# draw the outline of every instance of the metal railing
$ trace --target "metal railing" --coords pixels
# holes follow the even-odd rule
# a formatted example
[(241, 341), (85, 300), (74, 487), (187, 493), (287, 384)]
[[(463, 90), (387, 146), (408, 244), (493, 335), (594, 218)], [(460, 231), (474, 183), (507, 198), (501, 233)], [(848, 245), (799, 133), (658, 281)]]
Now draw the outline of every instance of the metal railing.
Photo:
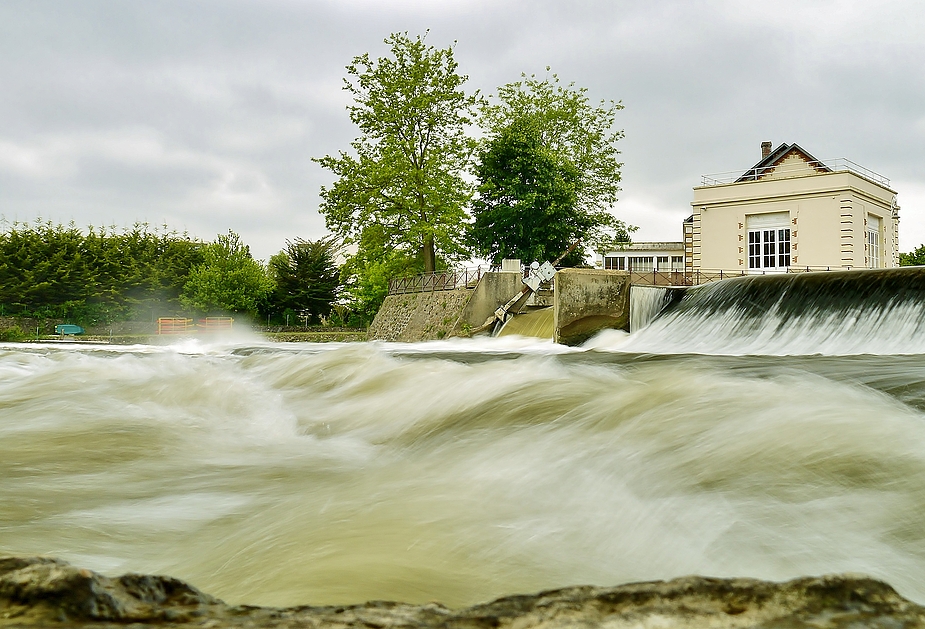
[(464, 269), (441, 271), (391, 279), (389, 283), (388, 295), (411, 293), (429, 292), (453, 290), (460, 288), (467, 288), (474, 289), (482, 277), (488, 269), (478, 267), (473, 269), (468, 268)]
[[(852, 267), (810, 266), (792, 266), (781, 270), (753, 269), (726, 270), (720, 269), (703, 269), (680, 271), (629, 271), (630, 283), (636, 285), (663, 286), (693, 286), (738, 277), (762, 275), (786, 274), (848, 270)], [(462, 288), (475, 289), (484, 273), (498, 269), (478, 267), (476, 268), (441, 271), (405, 277), (395, 278), (389, 281), (389, 295), (453, 290)]]
[(793, 266), (782, 270), (752, 269), (729, 270), (715, 269), (702, 269), (682, 271), (630, 271), (630, 283), (634, 285), (659, 286), (694, 286), (733, 278), (760, 275), (773, 275), (848, 270), (852, 267), (808, 266)]
[(740, 170), (706, 175), (702, 175), (701, 186), (712, 186), (740, 182), (757, 181), (769, 175), (768, 179), (795, 177), (808, 175), (807, 167), (811, 168), (814, 174), (821, 174), (833, 172), (851, 172), (880, 185), (890, 187), (890, 180), (884, 176), (844, 158), (838, 158), (827, 160), (819, 160), (785, 165), (781, 164), (750, 169), (744, 172)]

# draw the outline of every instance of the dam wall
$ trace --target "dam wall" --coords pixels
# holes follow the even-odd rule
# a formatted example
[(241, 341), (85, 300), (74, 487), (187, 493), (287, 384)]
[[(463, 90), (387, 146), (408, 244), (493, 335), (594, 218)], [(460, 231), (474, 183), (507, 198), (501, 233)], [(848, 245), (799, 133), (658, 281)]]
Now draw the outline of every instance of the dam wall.
[(680, 299), (674, 300), (661, 310), (649, 324), (634, 334), (625, 349), (650, 353), (666, 351), (685, 353), (795, 355), (814, 353), (833, 355), (925, 353), (925, 267), (905, 267), (892, 269), (861, 270), (745, 276), (689, 288)]
[(486, 273), (472, 293), (471, 297), (459, 314), (454, 330), (457, 335), (468, 336), (468, 330), (481, 326), (494, 312), (498, 308), (506, 303), (516, 294), (523, 289), (523, 285), (520, 273), (498, 272), (496, 273)]
[(554, 305), (554, 340), (559, 343), (572, 345), (581, 343), (603, 329), (628, 329), (629, 319), (630, 275), (625, 271), (567, 268), (557, 272), (554, 281), (555, 288)]
[[(461, 288), (455, 290), (388, 295), (369, 329), (369, 340), (408, 342), (441, 339), (450, 336), (468, 336), (471, 330), (480, 327), (496, 310), (524, 288), (519, 273), (486, 273), (474, 289)], [(556, 274), (554, 294), (552, 300), (554, 332), (553, 341), (566, 344), (579, 344), (603, 328), (629, 329), (630, 278), (628, 272), (585, 269), (563, 269)]]

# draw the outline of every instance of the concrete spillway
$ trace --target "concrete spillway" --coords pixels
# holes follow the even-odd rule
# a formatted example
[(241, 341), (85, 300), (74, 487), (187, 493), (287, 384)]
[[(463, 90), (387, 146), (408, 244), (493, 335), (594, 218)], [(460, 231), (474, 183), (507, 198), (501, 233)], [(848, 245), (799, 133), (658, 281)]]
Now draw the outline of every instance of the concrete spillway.
[(530, 311), (516, 315), (507, 321), (496, 336), (503, 336), (518, 335), (552, 340), (554, 333), (554, 312), (552, 307), (549, 307)]
[(925, 268), (914, 268), (748, 276), (687, 289), (681, 299), (664, 307), (648, 325), (632, 336), (629, 346), (640, 351), (740, 354), (872, 354), (925, 353)]

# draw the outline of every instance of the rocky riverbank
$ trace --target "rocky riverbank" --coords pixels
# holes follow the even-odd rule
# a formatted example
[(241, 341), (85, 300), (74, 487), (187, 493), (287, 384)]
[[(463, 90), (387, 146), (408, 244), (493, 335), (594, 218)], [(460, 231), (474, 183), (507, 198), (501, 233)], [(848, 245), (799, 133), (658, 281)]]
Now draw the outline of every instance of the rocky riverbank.
[(133, 575), (111, 578), (50, 558), (0, 557), (0, 627), (69, 627), (108, 629), (119, 627), (299, 628), (421, 628), (443, 627), (457, 629), (603, 627), (684, 627), (762, 627), (773, 628), (925, 627), (925, 609), (899, 596), (888, 584), (856, 574), (801, 578), (781, 584), (749, 579), (717, 579), (693, 577), (604, 588), (584, 586), (502, 598), (492, 602), (454, 610), (435, 603), (420, 606), (381, 601), (333, 607), (266, 608), (229, 605), (181, 581), (169, 577)]

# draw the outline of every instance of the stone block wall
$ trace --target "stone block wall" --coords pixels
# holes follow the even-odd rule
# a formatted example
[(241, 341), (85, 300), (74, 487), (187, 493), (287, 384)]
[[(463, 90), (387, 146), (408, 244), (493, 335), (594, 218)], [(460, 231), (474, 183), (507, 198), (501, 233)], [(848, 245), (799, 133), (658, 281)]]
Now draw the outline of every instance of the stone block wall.
[(449, 336), (474, 290), (462, 288), (457, 290), (388, 295), (369, 329), (369, 340), (411, 342), (439, 339)]

